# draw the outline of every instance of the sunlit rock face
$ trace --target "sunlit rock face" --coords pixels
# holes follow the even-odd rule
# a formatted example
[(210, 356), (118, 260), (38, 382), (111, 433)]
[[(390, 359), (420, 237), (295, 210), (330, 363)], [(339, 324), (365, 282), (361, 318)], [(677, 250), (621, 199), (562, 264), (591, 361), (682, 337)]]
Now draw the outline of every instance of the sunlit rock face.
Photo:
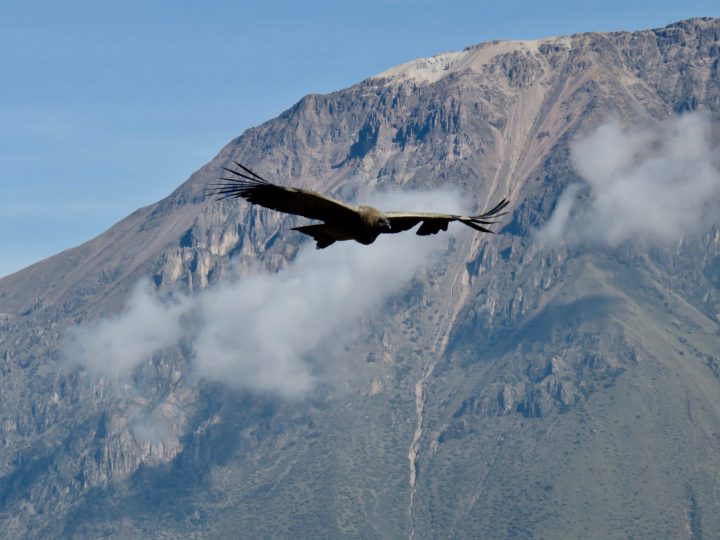
[[(593, 240), (539, 244), (537, 232), (549, 222), (569, 185), (578, 184), (577, 213), (596, 196), (582, 179), (575, 145), (609, 122), (643, 131), (680, 114), (702, 114), (709, 153), (717, 148), (717, 115), (720, 110), (720, 21), (694, 18), (654, 31), (577, 35), (526, 42), (492, 42), (406, 64), (329, 95), (309, 95), (277, 118), (243, 133), (162, 202), (140, 209), (97, 238), (0, 280), (0, 528), (3, 538), (90, 537), (236, 537), (344, 537), (593, 538), (624, 537), (711, 538), (720, 536), (720, 513), (716, 512), (720, 461), (720, 234), (713, 220), (669, 243), (637, 236), (613, 245)], [(361, 309), (333, 274), (353, 316), (330, 327), (321, 318), (346, 314), (322, 303), (293, 317), (267, 318), (268, 342), (285, 343), (286, 333), (323, 324), (328, 337), (305, 347), (295, 364), (308, 379), (291, 396), (278, 385), (250, 386), (254, 371), (239, 375), (233, 362), (227, 365), (229, 379), (208, 376), (199, 362), (199, 338), (207, 328), (209, 290), (250, 296), (249, 289), (227, 287), (257, 274), (284, 286), (293, 276), (312, 277), (313, 264), (305, 238), (290, 228), (308, 221), (229, 201), (207, 200), (203, 191), (235, 158), (272, 181), (309, 188), (363, 204), (384, 191), (455, 190), (470, 211), (482, 211), (507, 194), (512, 200), (511, 213), (495, 235), (482, 235), (458, 225), (427, 251), (427, 259)], [(119, 319), (138, 284), (164, 306), (187, 301), (188, 309), (159, 312), (176, 317), (183, 331), (115, 377), (92, 368), (112, 357), (99, 351), (81, 367), (67, 353), (71, 329)], [(389, 275), (384, 260), (416, 237), (409, 232), (355, 248), (373, 263), (366, 274)], [(237, 365), (252, 366), (252, 355), (239, 344)], [(328, 264), (343, 271), (337, 250)], [(362, 286), (372, 286), (372, 275), (361, 275)], [(229, 307), (248, 299), (228, 296)]]

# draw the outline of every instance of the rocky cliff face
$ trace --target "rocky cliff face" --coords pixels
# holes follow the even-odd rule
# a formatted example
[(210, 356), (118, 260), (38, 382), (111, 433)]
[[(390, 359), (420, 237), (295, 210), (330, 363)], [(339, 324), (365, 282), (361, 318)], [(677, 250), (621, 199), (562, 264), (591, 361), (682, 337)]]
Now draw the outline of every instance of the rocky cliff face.
[[(96, 239), (0, 280), (0, 437), (0, 515), (3, 537), (110, 536), (227, 537), (241, 531), (248, 537), (636, 537), (711, 538), (719, 535), (720, 381), (720, 238), (717, 227), (675, 245), (538, 248), (531, 231), (547, 221), (564, 187), (579, 179), (569, 157), (570, 143), (611, 117), (630, 125), (694, 110), (720, 111), (720, 20), (692, 19), (657, 30), (630, 33), (586, 34), (529, 42), (492, 42), (406, 64), (330, 95), (310, 95), (277, 118), (242, 134), (166, 199), (133, 214)], [(234, 264), (242, 273), (258, 264), (272, 272), (288, 267), (303, 240), (290, 229), (297, 220), (232, 201), (220, 204), (207, 200), (202, 190), (232, 158), (245, 162), (268, 177), (348, 198), (394, 186), (409, 190), (452, 186), (462, 191), (475, 209), (508, 194), (513, 200), (512, 217), (495, 237), (465, 231), (447, 240), (442, 262), (422, 271), (381, 310), (361, 320), (355, 335), (334, 358), (344, 373), (299, 402), (232, 388), (193, 377), (190, 347), (183, 340), (136, 368), (126, 386), (60, 361), (66, 328), (119, 311), (139, 279), (148, 278), (155, 290), (196, 294), (222, 280)], [(151, 419), (163, 418), (160, 432)]]

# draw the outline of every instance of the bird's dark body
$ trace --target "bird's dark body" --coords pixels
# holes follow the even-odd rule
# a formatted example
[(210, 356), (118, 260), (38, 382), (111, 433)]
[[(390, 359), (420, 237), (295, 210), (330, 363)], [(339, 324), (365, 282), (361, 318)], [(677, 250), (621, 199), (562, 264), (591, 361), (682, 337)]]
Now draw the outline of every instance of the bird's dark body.
[(337, 241), (354, 240), (364, 245), (372, 244), (380, 234), (388, 231), (383, 213), (374, 208), (366, 206), (359, 206), (359, 211), (355, 219), (348, 219), (338, 222), (329, 218), (325, 223), (298, 227), (292, 229), (313, 237), (317, 243), (318, 250), (326, 247)]
[(503, 209), (510, 203), (505, 198), (488, 212), (475, 216), (427, 213), (399, 212), (383, 212), (373, 207), (350, 205), (309, 190), (275, 185), (265, 180), (245, 166), (234, 162), (242, 171), (222, 168), (240, 178), (220, 178), (225, 182), (211, 187), (211, 192), (226, 197), (243, 198), (252, 203), (283, 212), (323, 221), (323, 223), (292, 228), (297, 231), (310, 236), (315, 240), (317, 249), (323, 249), (338, 241), (353, 240), (365, 245), (372, 244), (380, 234), (402, 232), (422, 223), (415, 234), (422, 235), (436, 234), (441, 230), (446, 231), (451, 221), (458, 221), (480, 232), (493, 233), (483, 225), (495, 224), (494, 218), (504, 215)]

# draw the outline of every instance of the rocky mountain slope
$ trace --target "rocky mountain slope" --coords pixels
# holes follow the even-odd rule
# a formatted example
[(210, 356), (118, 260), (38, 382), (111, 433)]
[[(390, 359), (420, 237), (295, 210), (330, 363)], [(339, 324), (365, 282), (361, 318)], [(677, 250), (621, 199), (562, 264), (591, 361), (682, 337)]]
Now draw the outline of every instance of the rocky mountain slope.
[[(532, 231), (547, 222), (565, 186), (579, 179), (570, 157), (571, 143), (612, 117), (629, 126), (697, 110), (720, 113), (720, 19), (693, 19), (655, 30), (569, 36), (529, 42), (492, 42), (402, 65), (340, 92), (308, 96), (277, 118), (242, 134), (166, 199), (139, 210), (97, 238), (0, 280), (0, 530), (3, 538), (94, 537), (245, 537), (714, 538), (720, 534), (720, 235), (717, 226), (673, 245), (624, 244), (614, 249), (589, 245), (540, 247)], [(155, 291), (200, 294), (236, 271), (245, 276), (259, 267), (274, 273), (290, 267), (304, 239), (289, 229), (300, 221), (238, 203), (207, 200), (203, 190), (233, 158), (269, 177), (349, 198), (384, 189), (457, 188), (475, 210), (509, 194), (513, 214), (495, 237), (466, 231), (444, 238), (443, 253), (377, 310), (361, 318), (346, 344), (317, 354), (339, 369), (301, 400), (231, 387), (194, 375), (191, 345), (184, 339), (139, 365), (123, 383), (62, 361), (67, 329), (119, 312), (140, 279), (147, 278)], [(162, 418), (163, 430), (149, 429), (141, 418)]]

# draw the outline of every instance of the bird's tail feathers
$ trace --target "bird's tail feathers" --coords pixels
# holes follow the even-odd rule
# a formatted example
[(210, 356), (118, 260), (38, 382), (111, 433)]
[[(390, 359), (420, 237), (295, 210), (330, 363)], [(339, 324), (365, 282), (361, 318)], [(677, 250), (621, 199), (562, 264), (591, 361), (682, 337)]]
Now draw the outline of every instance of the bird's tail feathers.
[(316, 249), (323, 249), (333, 244), (336, 240), (328, 233), (324, 224), (314, 224), (316, 225), (311, 225), (296, 227), (292, 228), (292, 229), (312, 237), (316, 242)]

